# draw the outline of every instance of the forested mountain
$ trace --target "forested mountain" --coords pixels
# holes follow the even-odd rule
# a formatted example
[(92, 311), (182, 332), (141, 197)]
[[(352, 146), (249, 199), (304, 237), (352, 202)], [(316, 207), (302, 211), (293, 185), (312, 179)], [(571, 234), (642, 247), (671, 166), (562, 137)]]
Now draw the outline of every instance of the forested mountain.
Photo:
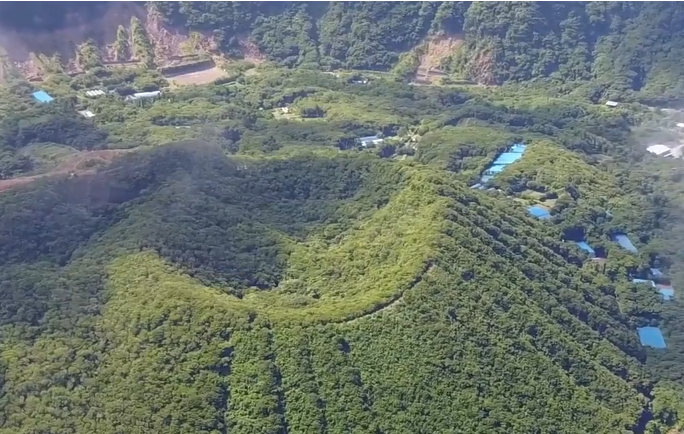
[[(95, 122), (74, 121), (69, 105), (28, 103), (24, 88), (8, 89), (5, 103), (20, 110), (3, 124), (3, 141), (20, 155), (32, 155), (42, 146), (78, 147), (85, 153), (105, 147), (163, 146), (131, 153), (98, 170), (47, 178), (0, 192), (0, 363), (2, 367), (0, 433), (138, 433), (425, 432), (656, 433), (677, 425), (682, 410), (678, 379), (662, 373), (668, 363), (640, 345), (635, 327), (661, 324), (664, 308), (655, 291), (635, 291), (626, 278), (656, 265), (675, 271), (679, 250), (657, 245), (679, 211), (669, 197), (651, 194), (658, 184), (639, 171), (645, 155), (629, 138), (632, 113), (581, 102), (483, 91), (408, 85), (380, 77), (363, 86), (351, 79), (317, 72), (265, 68), (236, 83), (171, 90), (160, 101), (137, 105), (112, 97), (91, 103)], [(492, 182), (494, 193), (468, 188), (496, 155), (517, 140), (530, 144), (524, 158)], [(525, 204), (542, 196), (554, 202), (552, 219), (545, 225), (527, 215)], [(608, 257), (601, 269), (566, 241), (585, 238)], [(617, 230), (631, 233), (643, 254), (623, 253), (608, 237)], [(386, 144), (363, 149), (355, 138), (375, 133), (386, 136)], [(60, 79), (50, 91), (58, 97), (69, 93)], [(276, 116), (282, 106), (290, 107), (289, 119)], [(166, 145), (166, 137), (194, 139)]]
[[(238, 55), (238, 38), (250, 37), (268, 58), (290, 67), (377, 69), (386, 70), (397, 64), (402, 53), (412, 50), (431, 37), (444, 36), (465, 42), (443, 61), (444, 68), (458, 76), (486, 83), (500, 83), (547, 79), (556, 86), (569, 85), (574, 89), (578, 82), (592, 82), (578, 91), (588, 97), (629, 97), (638, 90), (641, 98), (665, 101), (669, 97), (680, 95), (684, 87), (684, 68), (679, 61), (684, 54), (684, 7), (677, 2), (276, 2), (151, 2), (150, 7), (159, 11), (171, 28), (201, 31), (213, 36), (226, 53)], [(0, 10), (0, 23), (9, 28), (21, 28), (27, 31), (48, 30), (68, 25), (67, 17), (80, 16), (83, 24), (89, 17), (102, 13), (103, 2), (62, 2), (35, 8), (32, 3), (6, 2)]]
[(669, 404), (653, 413), (649, 399), (667, 403), (668, 390), (658, 390), (640, 366), (646, 355), (637, 341), (631, 318), (620, 312), (614, 296), (615, 287), (599, 275), (585, 272), (569, 261), (569, 252), (545, 230), (532, 223), (523, 210), (484, 196), (427, 167), (396, 164), (376, 158), (322, 158), (313, 156), (248, 163), (224, 158), (217, 146), (181, 142), (152, 153), (123, 160), (98, 176), (49, 182), (0, 196), (3, 349), (2, 432), (102, 433), (329, 432), (642, 432), (646, 423), (668, 423)]
[[(676, 138), (679, 131), (667, 112), (625, 101), (614, 109), (595, 102), (610, 95), (665, 101), (679, 92), (677, 53), (676, 3), (328, 3), (158, 2), (152, 6), (170, 29), (191, 29), (219, 41), (223, 52), (237, 57), (249, 38), (271, 62), (227, 61), (214, 81), (189, 85), (153, 65), (154, 42), (139, 21), (119, 33), (144, 41), (141, 62), (114, 66), (102, 62), (93, 43), (86, 48), (98, 64), (75, 74), (51, 67), (35, 82), (12, 75), (0, 89), (0, 434), (46, 434), (521, 433), (672, 434), (684, 427), (684, 296), (684, 191), (682, 161), (651, 156), (635, 136), (635, 126), (658, 121)], [(104, 2), (27, 5), (0, 3), (0, 22), (18, 31), (63, 27), (100, 14), (108, 7)], [(425, 40), (435, 37), (461, 38), (442, 65), (453, 75), (438, 85), (416, 85), (405, 80)], [(524, 155), (490, 180), (481, 177), (512, 144), (526, 144)], [(641, 344), (636, 328), (661, 327), (669, 347), (654, 350)], [(675, 285), (675, 299), (665, 302), (654, 286), (632, 284), (634, 277)], [(454, 83), (457, 76), (505, 84), (491, 87)], [(612, 240), (617, 233), (630, 236), (636, 252), (627, 251)], [(548, 218), (540, 221), (527, 212), (531, 205), (546, 207)], [(32, 94), (40, 88), (55, 99), (41, 104)], [(668, 32), (651, 34), (651, 26), (671, 20)], [(579, 240), (594, 246), (596, 258), (579, 249)], [(134, 93), (160, 91), (143, 99)], [(648, 53), (641, 41), (652, 37)], [(655, 266), (665, 275), (652, 277)]]

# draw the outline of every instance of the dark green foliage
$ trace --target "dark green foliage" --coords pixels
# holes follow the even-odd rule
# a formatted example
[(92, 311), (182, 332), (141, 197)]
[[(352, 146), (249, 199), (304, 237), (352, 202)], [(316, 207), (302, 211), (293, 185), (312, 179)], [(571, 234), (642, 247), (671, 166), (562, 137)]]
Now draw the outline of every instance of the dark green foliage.
[[(619, 98), (627, 99), (637, 97), (647, 101), (665, 103), (679, 97), (684, 89), (684, 70), (681, 65), (684, 8), (676, 3), (590, 2), (276, 2), (152, 2), (147, 6), (158, 10), (168, 24), (212, 33), (224, 51), (237, 57), (242, 56), (239, 39), (248, 36), (268, 58), (287, 66), (389, 70), (399, 62), (399, 75), (404, 76), (413, 71), (399, 58), (433, 35), (457, 36), (466, 43), (443, 62), (447, 68), (462, 77), (493, 83), (533, 81), (592, 99)], [(46, 7), (4, 5), (2, 15), (10, 27), (46, 30), (65, 26), (68, 15), (97, 16), (107, 7), (101, 2), (78, 3), (63, 2)], [(148, 37), (136, 23), (131, 30), (134, 55), (151, 66), (155, 61)]]
[[(170, 24), (214, 32), (226, 50), (236, 50), (247, 33), (270, 59), (300, 70), (256, 68), (250, 76), (236, 71), (235, 81), (171, 90), (157, 101), (135, 106), (113, 96), (87, 102), (97, 117), (85, 122), (74, 113), (72, 92), (95, 86), (123, 88), (123, 94), (165, 85), (159, 74), (96, 69), (73, 80), (60, 75), (45, 81), (64, 100), (41, 106), (30, 101), (30, 86), (15, 85), (0, 102), (2, 112), (0, 174), (6, 178), (31, 167), (24, 150), (47, 140), (80, 149), (163, 145), (154, 150), (134, 152), (92, 175), (50, 178), (0, 193), (0, 434), (295, 433), (663, 433), (679, 425), (684, 411), (680, 395), (681, 302), (663, 305), (654, 289), (627, 283), (656, 264), (676, 278), (682, 252), (676, 230), (682, 206), (676, 167), (653, 170), (629, 131), (643, 113), (592, 105), (611, 92), (644, 91), (671, 72), (658, 56), (677, 34), (674, 27), (641, 50), (638, 41), (652, 30), (645, 20), (666, 21), (665, 7), (633, 4), (338, 3), (159, 2), (154, 5)], [(493, 89), (411, 86), (373, 72), (324, 74), (306, 68), (318, 66), (388, 69), (430, 31), (451, 34), (464, 29), (467, 41), (450, 66), (459, 72), (491, 74), (492, 81), (528, 81), (544, 75), (561, 87), (552, 94), (536, 94), (522, 87)], [(525, 156), (491, 181), (489, 193), (468, 188), (499, 153), (518, 140), (530, 144)], [(663, 354), (646, 350), (638, 342), (636, 326), (663, 325), (670, 348)], [(135, 53), (152, 64), (152, 48), (141, 27), (133, 30)], [(624, 253), (608, 236), (618, 231), (629, 233), (641, 253)], [(551, 209), (552, 219), (541, 223), (528, 216), (524, 207), (540, 201)], [(568, 241), (588, 240), (607, 259), (594, 262)], [(387, 140), (373, 149), (362, 149), (356, 139), (377, 133)], [(407, 79), (417, 62), (416, 50), (395, 73)], [(578, 98), (551, 98), (574, 91)]]
[[(459, 424), (470, 431), (610, 432), (632, 430), (646, 408), (652, 384), (639, 365), (646, 357), (632, 329), (655, 312), (627, 311), (627, 300), (642, 309), (647, 306), (601, 275), (585, 272), (570, 263), (568, 250), (552, 238), (553, 230), (534, 224), (520, 208), (483, 196), (433, 169), (405, 166), (371, 157), (300, 157), (249, 162), (222, 157), (217, 147), (189, 141), (125, 159), (93, 178), (55, 181), (0, 196), (2, 299), (0, 323), (17, 338), (3, 341), (5, 412), (13, 413), (0, 432), (28, 433), (41, 423), (57, 434), (96, 429), (104, 433), (152, 431), (214, 433), (227, 428), (235, 432), (437, 432)], [(367, 274), (383, 256), (399, 248), (414, 256), (425, 250), (430, 259), (418, 278), (383, 312), (349, 321), (322, 322), (306, 308), (312, 290), (322, 310), (331, 301), (355, 285), (348, 274), (356, 260)], [(425, 231), (415, 242), (392, 247), (383, 243), (400, 238), (399, 233), (383, 238), (385, 231), (400, 231), (406, 218), (409, 230)], [(348, 283), (339, 287), (317, 285), (330, 272)], [(21, 394), (34, 403), (30, 414), (13, 401)], [(52, 413), (56, 393), (72, 412)], [(263, 284), (264, 299), (243, 287)], [(323, 247), (319, 254), (304, 257), (301, 249)], [(663, 413), (653, 423), (672, 424)], [(78, 377), (93, 379), (77, 387)], [(159, 262), (162, 257), (178, 269)]]

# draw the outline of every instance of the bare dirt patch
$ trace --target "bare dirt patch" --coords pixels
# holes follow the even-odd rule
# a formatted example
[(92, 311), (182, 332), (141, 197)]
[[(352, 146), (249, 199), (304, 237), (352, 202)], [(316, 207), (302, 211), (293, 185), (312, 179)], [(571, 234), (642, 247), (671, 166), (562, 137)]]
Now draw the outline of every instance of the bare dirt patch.
[(226, 72), (215, 66), (208, 69), (190, 72), (188, 73), (175, 75), (171, 77), (165, 77), (167, 80), (172, 81), (175, 85), (180, 86), (196, 85), (207, 84), (212, 82), (227, 75)]
[(14, 187), (28, 184), (41, 178), (62, 175), (68, 175), (72, 174), (81, 176), (96, 173), (96, 168), (109, 164), (112, 160), (118, 156), (126, 153), (135, 151), (137, 149), (113, 149), (110, 150), (84, 151), (66, 159), (60, 163), (58, 167), (48, 173), (37, 175), (20, 177), (4, 180), (0, 180), (0, 192), (6, 191)]
[(463, 35), (452, 35), (450, 36), (441, 36), (432, 38), (426, 41), (426, 46), (424, 54), (421, 57), (419, 66), (416, 75), (416, 81), (420, 83), (431, 83), (439, 78), (448, 76), (440, 68), (443, 60), (454, 52), (463, 42)]

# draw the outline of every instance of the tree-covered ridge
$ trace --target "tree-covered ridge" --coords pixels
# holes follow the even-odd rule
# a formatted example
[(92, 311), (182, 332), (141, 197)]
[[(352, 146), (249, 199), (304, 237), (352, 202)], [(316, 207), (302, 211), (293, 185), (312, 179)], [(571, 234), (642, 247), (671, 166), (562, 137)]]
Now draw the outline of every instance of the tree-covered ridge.
[(264, 4), (245, 5), (228, 2), (195, 2), (190, 4), (158, 2), (157, 6), (171, 23), (195, 29), (214, 30), (226, 41), (233, 35), (248, 32), (270, 58), (289, 66), (325, 66), (335, 68), (388, 69), (397, 62), (400, 54), (418, 45), (425, 38), (436, 34), (461, 35), (465, 43), (446, 65), (453, 72), (482, 81), (496, 83), (531, 80), (547, 77), (558, 83), (593, 82), (575, 91), (591, 98), (601, 98), (609, 95), (626, 97), (633, 91), (642, 91), (645, 98), (657, 99), (681, 93), (683, 72), (678, 61), (682, 53), (677, 51), (683, 36), (680, 16), (684, 10), (673, 3), (603, 2), (514, 2), (412, 2), (392, 3), (388, 2), (282, 3), (276, 7)]
[[(484, 195), (427, 166), (395, 163), (372, 157), (269, 159), (254, 163), (224, 159), (212, 145), (174, 144), (137, 158), (128, 157), (99, 175), (53, 181), (0, 195), (4, 261), (1, 270), (2, 311), (3, 425), (0, 432), (106, 433), (127, 432), (320, 432), (440, 432), (457, 426), (470, 432), (578, 432), (641, 432), (643, 423), (666, 424), (670, 405), (653, 414), (647, 408), (653, 384), (640, 365), (646, 356), (633, 331), (636, 319), (622, 312), (615, 294), (619, 287), (606, 276), (580, 270), (568, 248), (554, 238), (554, 231), (529, 218), (523, 208)], [(242, 291), (230, 281), (230, 270), (251, 271), (256, 253), (259, 265), (281, 265), (282, 271), (277, 287)], [(265, 255), (257, 245), (274, 235), (282, 245), (269, 245)], [(260, 230), (252, 233), (240, 214), (248, 212)], [(243, 227), (248, 237), (231, 237), (231, 226)], [(221, 270), (210, 258), (235, 258)], [(31, 235), (23, 247), (10, 233)], [(253, 255), (234, 255), (244, 249)]]
[[(56, 99), (47, 106), (30, 100), (34, 84), (21, 82), (0, 90), (0, 146), (10, 169), (1, 173), (0, 191), (0, 373), (0, 433), (231, 432), (607, 432), (658, 433), (679, 425), (682, 377), (678, 373), (682, 338), (678, 336), (681, 301), (663, 302), (654, 288), (629, 283), (632, 277), (648, 277), (650, 267), (658, 266), (681, 288), (681, 252), (677, 229), (681, 206), (681, 168), (648, 156), (630, 130), (644, 118), (660, 114), (633, 103), (613, 109), (556, 91), (545, 94), (534, 87), (414, 86), (385, 73), (294, 69), (236, 62), (229, 77), (204, 86), (173, 87), (157, 70), (97, 68), (75, 77), (55, 72), (40, 85)], [(40, 179), (30, 186), (6, 188), (21, 175), (38, 173), (50, 149), (90, 156), (102, 148), (135, 150), (108, 166)], [(529, 145), (523, 157), (489, 182), (484, 191), (470, 188), (500, 153), (519, 141)], [(643, 348), (634, 329), (640, 326), (662, 326), (669, 347), (664, 354)], [(614, 232), (626, 232), (639, 249), (638, 255), (624, 251), (609, 238)], [(278, 34), (282, 3), (261, 18), (269, 22), (263, 33)], [(528, 215), (527, 206), (541, 203), (551, 210), (551, 218), (541, 223)], [(163, 94), (154, 100), (125, 101), (132, 92), (160, 89)], [(571, 242), (586, 239), (603, 258), (595, 262)], [(92, 87), (112, 92), (98, 99), (83, 96)], [(385, 142), (362, 145), (359, 137), (379, 135)], [(324, 5), (306, 12), (320, 18), (329, 10)], [(74, 111), (87, 108), (97, 116), (85, 120)], [(305, 26), (301, 9), (291, 10), (299, 25)], [(337, 6), (341, 16), (354, 4)]]
[[(684, 28), (681, 24), (684, 9), (675, 2), (664, 3), (622, 2), (529, 2), (249, 2), (148, 2), (146, 7), (160, 13), (169, 28), (197, 31), (216, 42), (224, 54), (239, 56), (245, 39), (253, 42), (268, 59), (288, 67), (389, 70), (401, 63), (399, 76), (409, 77), (416, 72), (422, 54), (415, 51), (434, 38), (448, 37), (462, 42), (443, 62), (442, 66), (456, 78), (467, 78), (493, 84), (533, 81), (592, 99), (633, 97), (662, 102), (681, 95), (683, 70), (679, 62)], [(81, 3), (63, 2), (38, 9), (30, 5), (6, 4), (1, 12), (6, 26), (24, 31), (57, 29), (73, 25), (69, 18), (76, 14), (86, 17), (99, 15), (107, 5), (100, 2)]]

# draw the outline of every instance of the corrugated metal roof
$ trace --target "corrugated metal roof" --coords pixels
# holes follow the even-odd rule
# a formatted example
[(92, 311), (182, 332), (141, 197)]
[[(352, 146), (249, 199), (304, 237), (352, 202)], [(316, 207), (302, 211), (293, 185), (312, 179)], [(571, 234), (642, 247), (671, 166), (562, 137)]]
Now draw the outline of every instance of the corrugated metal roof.
[(102, 90), (90, 90), (85, 92), (87, 96), (93, 97), (105, 95), (105, 92)]

